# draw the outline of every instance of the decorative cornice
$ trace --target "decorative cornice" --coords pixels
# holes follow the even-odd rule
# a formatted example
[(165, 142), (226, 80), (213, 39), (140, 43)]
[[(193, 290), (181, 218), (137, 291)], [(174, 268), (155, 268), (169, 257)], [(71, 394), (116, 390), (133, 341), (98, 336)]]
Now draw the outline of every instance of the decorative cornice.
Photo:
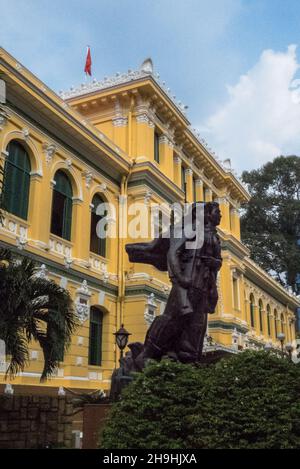
[(183, 105), (180, 101), (177, 102), (175, 96), (171, 94), (170, 89), (165, 86), (165, 83), (159, 80), (159, 74), (153, 72), (153, 67), (148, 69), (142, 67), (138, 70), (133, 71), (129, 69), (127, 73), (116, 73), (116, 75), (112, 77), (105, 77), (101, 82), (95, 79), (90, 83), (82, 83), (78, 88), (71, 87), (70, 90), (60, 92), (60, 97), (64, 100), (82, 96), (86, 94), (104, 90), (121, 84), (131, 83), (136, 80), (140, 80), (144, 78), (151, 78), (159, 86), (172, 102), (180, 113), (186, 118), (186, 113), (188, 106)]
[[(162, 90), (168, 97), (176, 108), (183, 116), (187, 120), (186, 113), (188, 106), (183, 105), (181, 102), (176, 100), (176, 96), (172, 95), (169, 88), (164, 84), (166, 83), (159, 80), (159, 74), (153, 72), (153, 67), (150, 69), (146, 69), (142, 67), (138, 70), (133, 71), (129, 69), (127, 73), (118, 73), (114, 76), (110, 78), (106, 77), (101, 82), (95, 79), (90, 83), (82, 83), (78, 88), (71, 87), (71, 89), (60, 93), (61, 98), (65, 100), (82, 96), (91, 93), (104, 90), (116, 86), (128, 83), (129, 84), (136, 80), (140, 80), (144, 78), (151, 78)], [(232, 174), (238, 181), (246, 191), (247, 189), (236, 173), (231, 167), (231, 163), (228, 163), (229, 159), (222, 161), (208, 145), (206, 141), (201, 137), (198, 131), (189, 125), (188, 129), (201, 146), (205, 148), (210, 155), (219, 166), (223, 172)], [(136, 119), (140, 123), (149, 123), (149, 125), (154, 126), (153, 122), (144, 121)]]

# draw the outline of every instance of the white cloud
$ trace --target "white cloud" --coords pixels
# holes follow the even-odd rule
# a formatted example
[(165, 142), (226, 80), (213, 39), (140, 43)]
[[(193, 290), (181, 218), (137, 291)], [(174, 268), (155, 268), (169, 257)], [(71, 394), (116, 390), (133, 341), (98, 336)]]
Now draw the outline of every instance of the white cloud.
[(281, 154), (300, 154), (300, 80), (296, 80), (296, 74), (300, 66), (297, 60), (295, 45), (290, 45), (286, 52), (278, 52), (271, 50), (265, 50), (254, 67), (241, 77), (236, 85), (227, 87), (228, 95), (227, 101), (198, 128), (222, 159), (231, 158), (233, 167), (239, 171), (258, 167), (277, 156)]

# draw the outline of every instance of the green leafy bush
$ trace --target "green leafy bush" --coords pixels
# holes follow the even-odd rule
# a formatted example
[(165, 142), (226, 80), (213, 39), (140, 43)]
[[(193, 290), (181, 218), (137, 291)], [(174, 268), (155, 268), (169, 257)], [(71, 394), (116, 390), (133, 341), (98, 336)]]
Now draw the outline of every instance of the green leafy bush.
[(232, 448), (300, 448), (300, 367), (286, 359), (282, 359), (265, 352), (253, 352), (247, 351), (228, 359), (224, 359), (213, 365), (200, 367), (185, 365), (165, 360), (160, 363), (153, 363), (147, 366), (143, 373), (137, 374), (133, 382), (123, 391), (121, 400), (114, 405), (108, 422), (102, 435), (101, 448), (110, 449), (141, 448), (145, 449)]

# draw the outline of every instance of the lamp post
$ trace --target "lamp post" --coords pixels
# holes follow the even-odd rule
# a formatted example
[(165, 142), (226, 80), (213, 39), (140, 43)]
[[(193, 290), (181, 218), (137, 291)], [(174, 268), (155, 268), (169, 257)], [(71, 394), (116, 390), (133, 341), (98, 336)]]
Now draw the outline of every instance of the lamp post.
[(123, 351), (125, 348), (128, 342), (129, 335), (131, 335), (124, 327), (124, 325), (122, 324), (119, 330), (115, 333), (114, 334), (116, 339), (116, 343), (118, 347), (120, 350), (120, 361), (119, 359), (120, 363), (123, 357)]
[(289, 359), (292, 360), (292, 355), (293, 347), (291, 343), (290, 342), (286, 344), (285, 347), (285, 348), (289, 355)]
[(277, 336), (277, 337), (281, 344), (281, 347), (282, 357), (284, 353), (283, 347), (285, 336), (285, 334), (283, 333), (279, 333)]
[(272, 344), (269, 342), (265, 344), (264, 349), (266, 352), (270, 352), (272, 349)]

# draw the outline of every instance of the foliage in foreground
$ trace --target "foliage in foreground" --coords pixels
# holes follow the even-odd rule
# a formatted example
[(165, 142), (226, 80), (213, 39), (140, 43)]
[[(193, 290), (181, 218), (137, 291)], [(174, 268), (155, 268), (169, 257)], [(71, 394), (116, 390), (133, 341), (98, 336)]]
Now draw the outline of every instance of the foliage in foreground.
[(266, 352), (253, 352), (247, 351), (228, 359), (224, 359), (214, 365), (199, 368), (168, 361), (150, 364), (143, 373), (137, 374), (134, 381), (123, 391), (121, 400), (113, 406), (110, 418), (102, 436), (101, 448), (111, 449), (140, 448), (146, 449), (227, 448), (300, 448), (300, 367), (285, 359), (281, 359)]
[(57, 285), (54, 281), (36, 276), (36, 265), (28, 258), (17, 259), (13, 257), (10, 251), (0, 249), (0, 339), (4, 340), (6, 345), (6, 351), (10, 356), (10, 364), (7, 372), (11, 377), (23, 370), (28, 360), (28, 347), (30, 342), (34, 340), (38, 342), (43, 352), (44, 358), (44, 365), (41, 380), (52, 374), (62, 359), (64, 351), (68, 348), (77, 324), (72, 302), (69, 292)]

